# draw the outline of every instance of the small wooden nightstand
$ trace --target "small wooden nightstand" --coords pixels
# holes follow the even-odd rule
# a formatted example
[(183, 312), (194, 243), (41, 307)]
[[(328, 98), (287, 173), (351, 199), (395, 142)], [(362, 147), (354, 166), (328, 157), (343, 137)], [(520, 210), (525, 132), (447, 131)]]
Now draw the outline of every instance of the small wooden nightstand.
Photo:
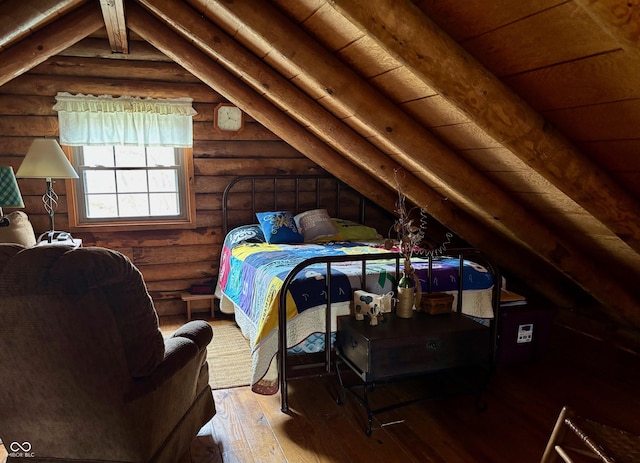
[(204, 300), (208, 300), (210, 305), (210, 312), (211, 318), (214, 318), (214, 294), (193, 294), (186, 292), (181, 294), (181, 299), (186, 302), (187, 306), (187, 321), (191, 320), (191, 302), (196, 301)]

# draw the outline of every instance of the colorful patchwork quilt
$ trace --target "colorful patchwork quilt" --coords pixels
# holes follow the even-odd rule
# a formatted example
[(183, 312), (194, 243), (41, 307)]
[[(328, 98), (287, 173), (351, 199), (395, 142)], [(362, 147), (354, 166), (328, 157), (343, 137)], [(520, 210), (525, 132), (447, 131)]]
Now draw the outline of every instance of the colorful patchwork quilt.
[[(265, 244), (259, 225), (250, 225), (237, 228), (228, 234), (223, 245), (217, 288), (217, 295), (232, 303), (237, 322), (250, 340), (254, 367), (254, 392), (275, 393), (278, 386), (271, 381), (267, 387), (260, 387), (259, 382), (264, 376), (277, 350), (278, 305), (283, 282), (293, 267), (310, 258), (381, 253), (389, 252), (378, 243), (341, 242), (294, 244)], [(325, 313), (327, 294), (325, 281), (327, 268), (325, 263), (309, 265), (293, 279), (287, 295), (287, 325), (288, 347), (298, 346), (313, 333), (325, 333)], [(362, 261), (331, 263), (331, 302), (333, 315), (347, 314), (354, 289), (362, 289), (379, 294), (387, 294), (393, 290), (396, 272), (395, 259), (369, 261), (365, 267), (366, 277), (362, 275)], [(463, 273), (464, 303), (468, 293), (483, 294), (481, 298), (471, 297), (463, 306), (463, 312), (486, 318), (494, 316), (491, 306), (492, 275), (484, 266), (466, 260)], [(432, 261), (432, 290), (457, 295), (459, 272), (457, 258), (437, 258)], [(428, 287), (428, 261), (420, 259), (411, 259), (425, 293)], [(367, 283), (363, 289), (363, 277)]]

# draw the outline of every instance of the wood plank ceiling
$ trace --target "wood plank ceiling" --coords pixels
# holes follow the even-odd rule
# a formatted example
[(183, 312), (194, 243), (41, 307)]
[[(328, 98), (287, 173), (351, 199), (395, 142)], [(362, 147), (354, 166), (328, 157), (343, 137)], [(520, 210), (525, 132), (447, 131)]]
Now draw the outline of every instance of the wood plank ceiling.
[[(0, 86), (56, 54), (85, 54), (93, 33), (105, 27), (114, 58), (145, 59), (172, 59), (306, 156), (391, 210), (396, 186), (394, 172), (401, 167), (403, 190), (409, 198), (465, 240), (494, 257), (496, 262), (560, 305), (575, 305), (579, 287), (599, 302), (610, 320), (640, 329), (639, 289), (634, 280), (640, 277), (640, 213), (638, 175), (640, 164), (640, 85), (639, 2), (614, 0), (446, 0), (271, 0), (184, 0), (19, 1), (0, 0)], [(148, 51), (149, 44), (161, 52), (161, 58)]]

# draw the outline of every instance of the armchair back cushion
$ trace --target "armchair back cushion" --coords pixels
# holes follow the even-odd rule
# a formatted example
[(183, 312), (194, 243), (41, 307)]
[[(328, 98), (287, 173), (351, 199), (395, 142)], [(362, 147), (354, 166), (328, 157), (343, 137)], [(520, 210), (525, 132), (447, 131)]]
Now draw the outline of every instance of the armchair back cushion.
[[(140, 272), (123, 254), (102, 248), (88, 247), (75, 249), (65, 246), (39, 246), (28, 248), (13, 244), (0, 244), (0, 324), (4, 332), (0, 339), (0, 411), (0, 438), (5, 442), (29, 442), (36, 457), (73, 461), (164, 462), (176, 461), (200, 428), (215, 412), (209, 384), (205, 347), (185, 338), (176, 339), (166, 344), (158, 327), (158, 318)], [(210, 338), (211, 326), (204, 324), (195, 328), (204, 330)]]

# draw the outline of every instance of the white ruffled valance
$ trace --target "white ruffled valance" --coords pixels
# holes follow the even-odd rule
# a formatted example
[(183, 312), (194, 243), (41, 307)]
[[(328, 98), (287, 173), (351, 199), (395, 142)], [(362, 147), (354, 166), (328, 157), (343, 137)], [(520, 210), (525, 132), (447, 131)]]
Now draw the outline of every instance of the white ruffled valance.
[(60, 144), (73, 146), (94, 145), (123, 145), (156, 146), (191, 147), (193, 142), (193, 133), (192, 116), (198, 113), (192, 108), (192, 98), (158, 99), (123, 96), (117, 98), (107, 95), (96, 96), (90, 95), (72, 95), (66, 92), (57, 94), (53, 109), (58, 111), (60, 138)]

